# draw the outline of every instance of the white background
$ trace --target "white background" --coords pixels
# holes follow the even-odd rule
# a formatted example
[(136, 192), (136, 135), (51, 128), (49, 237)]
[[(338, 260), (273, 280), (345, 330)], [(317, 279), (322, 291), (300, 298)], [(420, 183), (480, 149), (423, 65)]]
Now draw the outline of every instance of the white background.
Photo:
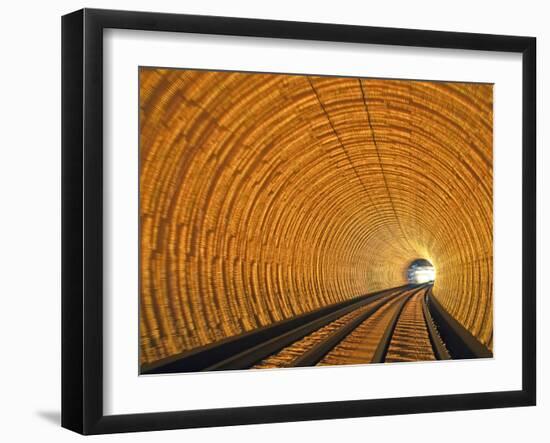
[[(543, 10), (544, 2), (524, 1), (520, 3), (465, 1), (444, 5), (440, 2), (402, 1), (367, 3), (341, 0), (324, 4), (318, 1), (249, 2), (234, 0), (230, 2), (205, 0), (183, 4), (159, 0), (148, 2), (139, 0), (102, 2), (14, 2), (3, 5), (3, 24), (1, 28), (0, 110), (2, 125), (0, 173), (0, 197), (2, 217), (0, 221), (1, 331), (0, 413), (1, 419), (0, 435), (4, 441), (71, 441), (84, 438), (59, 428), (60, 350), (60, 15), (83, 6), (250, 17), (509, 34), (538, 36), (538, 146), (541, 154), (544, 133), (543, 122), (550, 118), (541, 111), (543, 107), (550, 104), (550, 98), (541, 81), (548, 65), (550, 31), (547, 26), (548, 11)], [(549, 366), (547, 341), (550, 337), (550, 326), (541, 323), (549, 302), (541, 294), (548, 293), (549, 285), (539, 280), (539, 407), (529, 408), (310, 422), (108, 436), (97, 437), (93, 440), (148, 441), (261, 441), (265, 442), (306, 439), (320, 442), (347, 439), (377, 439), (391, 436), (391, 440), (460, 442), (487, 439), (498, 441), (547, 441), (549, 436), (550, 390), (544, 378)], [(548, 223), (548, 197), (543, 207), (540, 195), (549, 196), (548, 181), (542, 178), (542, 168), (550, 174), (549, 157), (540, 155), (539, 163), (539, 227)], [(545, 248), (545, 254), (539, 253), (539, 274), (548, 266), (549, 234), (540, 232), (539, 249)]]

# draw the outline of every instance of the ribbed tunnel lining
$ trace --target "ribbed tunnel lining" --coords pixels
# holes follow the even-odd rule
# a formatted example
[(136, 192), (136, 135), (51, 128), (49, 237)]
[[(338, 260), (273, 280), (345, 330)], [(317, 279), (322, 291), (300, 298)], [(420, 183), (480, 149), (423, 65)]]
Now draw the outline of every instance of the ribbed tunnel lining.
[(438, 270), (433, 293), (447, 310), (484, 344), (492, 347), (492, 85), (475, 84), (173, 70), (145, 69), (140, 70), (140, 159), (141, 290), (140, 333), (142, 362), (151, 362), (349, 298), (406, 283), (406, 267), (419, 256), (428, 259)]

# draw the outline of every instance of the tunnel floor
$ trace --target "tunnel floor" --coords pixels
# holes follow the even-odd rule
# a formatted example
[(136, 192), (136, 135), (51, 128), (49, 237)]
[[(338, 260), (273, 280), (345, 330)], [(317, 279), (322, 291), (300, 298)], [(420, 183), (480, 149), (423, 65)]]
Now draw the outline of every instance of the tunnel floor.
[[(427, 288), (393, 291), (381, 299), (366, 304), (332, 322), (257, 364), (253, 368), (288, 367), (300, 365), (308, 354), (313, 352), (352, 321), (367, 312), (371, 314), (335, 346), (319, 362), (309, 361), (307, 365), (318, 364), (322, 365), (339, 364), (358, 364), (383, 362), (389, 359), (393, 361), (435, 360), (422, 311), (422, 297), (426, 294)], [(407, 330), (405, 337), (402, 333)]]
[(444, 311), (431, 296), (433, 285), (429, 284), (413, 284), (381, 291), (331, 306), (264, 328), (219, 342), (169, 360), (164, 360), (152, 366), (142, 368), (142, 373), (147, 374), (198, 371), (284, 368), (314, 366), (409, 362), (491, 357), (491, 353)]

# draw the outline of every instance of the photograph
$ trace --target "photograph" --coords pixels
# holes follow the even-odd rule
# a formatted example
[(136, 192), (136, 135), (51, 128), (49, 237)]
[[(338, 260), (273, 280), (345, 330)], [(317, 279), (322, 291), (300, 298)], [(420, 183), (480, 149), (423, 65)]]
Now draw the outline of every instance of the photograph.
[(493, 83), (458, 82), (290, 73), (248, 72), (148, 66), (139, 66), (139, 240), (139, 374), (144, 375), (208, 371), (337, 366), (488, 358), (493, 356)]

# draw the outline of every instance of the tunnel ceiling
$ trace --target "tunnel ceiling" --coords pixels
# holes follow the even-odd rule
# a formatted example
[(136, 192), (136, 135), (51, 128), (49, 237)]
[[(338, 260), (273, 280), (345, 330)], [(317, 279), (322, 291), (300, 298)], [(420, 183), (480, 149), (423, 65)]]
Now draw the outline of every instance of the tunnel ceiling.
[(414, 259), (425, 258), (437, 268), (434, 294), (450, 314), (490, 349), (492, 345), (492, 85), (152, 69), (140, 69), (140, 149), (141, 301), (140, 330), (142, 362), (151, 362), (294, 316), (330, 304), (380, 289), (406, 284), (406, 268)]

